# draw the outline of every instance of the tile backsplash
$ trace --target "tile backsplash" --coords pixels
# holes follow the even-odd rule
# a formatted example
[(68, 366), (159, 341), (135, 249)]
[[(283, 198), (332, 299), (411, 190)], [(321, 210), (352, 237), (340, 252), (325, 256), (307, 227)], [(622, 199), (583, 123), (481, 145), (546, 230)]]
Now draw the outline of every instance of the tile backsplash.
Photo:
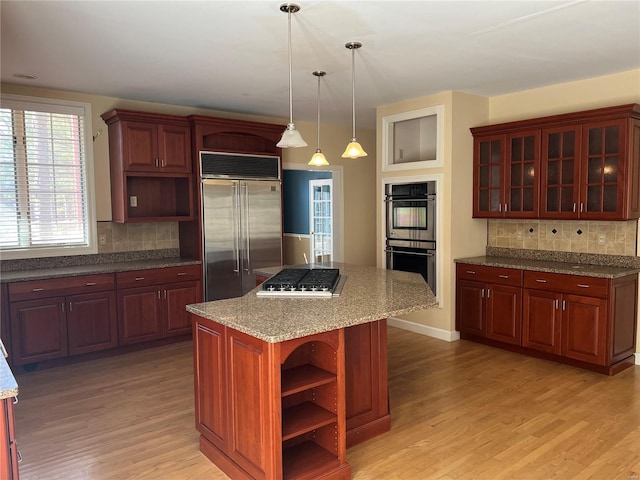
[(495, 247), (601, 254), (637, 256), (638, 229), (638, 221), (593, 221), (533, 220), (488, 219), (488, 246)]
[(97, 226), (98, 240), (98, 253), (104, 253), (166, 249), (179, 248), (179, 231), (177, 222), (139, 223), (130, 223), (98, 222)]

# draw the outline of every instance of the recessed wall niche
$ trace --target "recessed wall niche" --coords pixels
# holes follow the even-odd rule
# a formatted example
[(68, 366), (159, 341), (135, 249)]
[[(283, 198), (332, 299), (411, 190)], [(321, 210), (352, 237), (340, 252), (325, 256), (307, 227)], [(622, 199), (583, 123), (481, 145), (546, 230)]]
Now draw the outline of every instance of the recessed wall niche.
[(383, 171), (389, 171), (440, 167), (442, 163), (443, 105), (426, 108), (383, 117), (382, 122), (383, 140)]

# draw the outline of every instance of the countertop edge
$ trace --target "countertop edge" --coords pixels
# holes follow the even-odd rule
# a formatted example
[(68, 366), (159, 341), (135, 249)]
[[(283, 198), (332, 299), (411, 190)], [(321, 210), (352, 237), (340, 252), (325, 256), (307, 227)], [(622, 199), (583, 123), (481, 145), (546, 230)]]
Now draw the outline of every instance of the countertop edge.
[(16, 381), (5, 358), (0, 355), (0, 400), (18, 396), (18, 386)]
[[(195, 314), (201, 317), (231, 328), (251, 336), (269, 343), (278, 343), (311, 335), (348, 327), (372, 322), (398, 315), (429, 309), (436, 308), (439, 304), (434, 296), (432, 301), (424, 304), (386, 312), (381, 316), (368, 316), (357, 318), (348, 319), (338, 323), (327, 323), (320, 326), (308, 327), (304, 329), (280, 335), (268, 335), (261, 331), (241, 325), (229, 320), (212, 315), (199, 308), (197, 304), (187, 305), (186, 309), (191, 313)], [(329, 299), (321, 301), (331, 301)]]
[(179, 258), (161, 258), (163, 259), (138, 260), (89, 265), (62, 267), (47, 269), (21, 270), (16, 271), (0, 272), (0, 283), (6, 283), (71, 277), (78, 276), (100, 274), (106, 274), (130, 271), (193, 265), (201, 265), (202, 261), (198, 260)]
[(460, 263), (508, 268), (514, 268), (524, 270), (563, 274), (590, 277), (606, 278), (613, 279), (640, 273), (640, 268), (628, 267), (620, 267), (549, 261), (493, 256), (475, 256), (477, 257), (459, 258), (454, 260), (455, 264)]

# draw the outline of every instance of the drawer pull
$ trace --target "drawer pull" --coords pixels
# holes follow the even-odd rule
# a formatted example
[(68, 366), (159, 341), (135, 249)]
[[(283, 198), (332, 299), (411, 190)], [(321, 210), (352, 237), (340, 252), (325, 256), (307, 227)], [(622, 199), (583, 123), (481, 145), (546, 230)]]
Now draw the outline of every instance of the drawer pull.
[(13, 403), (14, 405), (18, 404), (18, 396), (14, 396), (13, 399)]
[(186, 272), (179, 272), (178, 271), (177, 276), (185, 276), (186, 274)]
[(44, 290), (44, 288), (36, 288), (32, 289), (32, 292), (39, 292)]
[(541, 279), (536, 279), (536, 282), (541, 283), (547, 283), (547, 280)]
[(466, 273), (469, 274), (474, 274), (475, 276), (476, 272), (471, 270), (467, 270)]
[[(23, 458), (21, 453), (19, 450), (17, 451), (18, 463), (21, 463), (23, 460)], [(14, 443), (16, 443), (15, 441)]]
[(90, 282), (86, 283), (86, 286), (95, 286), (96, 284), (96, 282)]
[(500, 278), (507, 279), (509, 278), (509, 275), (508, 275), (501, 274), (497, 276)]
[(590, 285), (584, 284), (577, 284), (577, 287), (584, 288), (590, 288)]
[(135, 277), (135, 281), (140, 281), (145, 279), (145, 277)]

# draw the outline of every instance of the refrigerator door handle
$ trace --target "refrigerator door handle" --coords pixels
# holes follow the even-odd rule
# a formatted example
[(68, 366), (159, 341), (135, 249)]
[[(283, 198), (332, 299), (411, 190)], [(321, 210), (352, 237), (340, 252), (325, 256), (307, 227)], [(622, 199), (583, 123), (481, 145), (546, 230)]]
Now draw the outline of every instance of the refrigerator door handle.
[(233, 222), (237, 233), (233, 235), (234, 248), (235, 258), (235, 266), (234, 273), (240, 274), (240, 246), (238, 237), (238, 233), (240, 230), (240, 217), (238, 214), (239, 205), (240, 201), (240, 194), (238, 184), (234, 183), (232, 186), (233, 192), (233, 200), (236, 206), (233, 210)]
[(244, 264), (244, 271), (249, 274), (250, 272), (250, 232), (249, 203), (249, 199), (248, 184), (243, 182), (244, 194), (243, 198), (244, 200), (244, 210), (243, 214), (245, 223), (243, 234), (243, 236), (245, 243), (245, 249), (244, 247), (246, 261)]

